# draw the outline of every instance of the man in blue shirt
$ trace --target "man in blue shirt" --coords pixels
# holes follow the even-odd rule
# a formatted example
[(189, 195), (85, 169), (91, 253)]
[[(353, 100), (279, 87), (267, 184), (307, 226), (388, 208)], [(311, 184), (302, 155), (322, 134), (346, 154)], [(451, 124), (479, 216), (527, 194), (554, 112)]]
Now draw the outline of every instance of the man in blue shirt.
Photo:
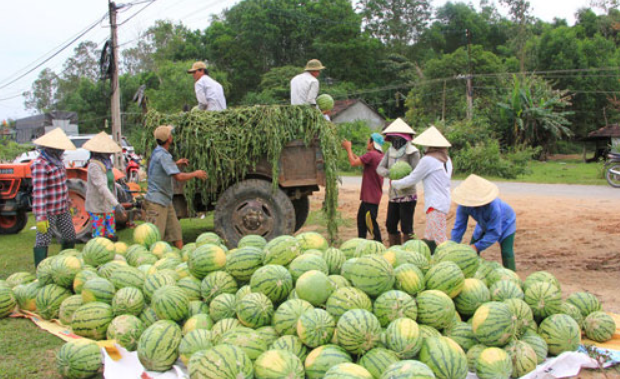
[(187, 166), (190, 162), (184, 158), (175, 162), (169, 152), (173, 139), (173, 126), (165, 125), (157, 128), (153, 133), (158, 145), (152, 152), (148, 169), (148, 186), (144, 205), (146, 212), (146, 221), (152, 223), (157, 226), (163, 239), (173, 243), (180, 250), (183, 246), (181, 227), (172, 203), (174, 193), (172, 179), (182, 182), (195, 178), (204, 180), (208, 177), (204, 170), (197, 170), (190, 173), (181, 172), (177, 166)]
[(473, 174), (453, 190), (452, 197), (453, 201), (458, 204), (456, 219), (451, 235), (451, 240), (460, 243), (467, 227), (467, 223), (470, 216), (477, 222), (470, 244), (479, 254), (497, 241), (500, 245), (503, 266), (516, 272), (514, 249), (514, 239), (516, 231), (516, 214), (510, 206), (498, 198), (499, 190), (497, 186), (489, 181)]

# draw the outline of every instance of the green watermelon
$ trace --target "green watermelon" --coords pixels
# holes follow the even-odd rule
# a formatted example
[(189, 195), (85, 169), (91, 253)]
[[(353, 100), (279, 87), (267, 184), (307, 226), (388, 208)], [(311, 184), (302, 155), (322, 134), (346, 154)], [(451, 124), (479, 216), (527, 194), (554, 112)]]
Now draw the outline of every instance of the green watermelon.
[(293, 280), (291, 275), (285, 267), (278, 265), (271, 264), (264, 266), (255, 271), (250, 280), (250, 285), (252, 292), (258, 292), (267, 296), (272, 302), (277, 304), (286, 299), (293, 287)]
[(389, 324), (385, 333), (386, 346), (397, 354), (402, 359), (411, 359), (417, 355), (422, 345), (423, 339), (420, 333), (420, 329), (418, 325), (414, 320), (407, 318), (399, 318)]
[(421, 324), (429, 325), (437, 329), (442, 329), (448, 326), (451, 322), (455, 314), (455, 309), (454, 304), (448, 295), (441, 291), (435, 290), (428, 290), (420, 293), (417, 298), (418, 312), (417, 321)]
[(73, 283), (75, 276), (82, 270), (82, 265), (80, 261), (77, 257), (69, 255), (63, 255), (54, 260), (52, 264), (52, 278), (55, 284), (67, 288), (72, 288)]
[(177, 322), (184, 320), (189, 315), (189, 299), (185, 293), (185, 291), (179, 287), (174, 285), (167, 285), (156, 290), (152, 296), (151, 305), (157, 316), (161, 320), (171, 320)]
[(442, 335), (438, 330), (433, 327), (426, 325), (420, 324), (418, 325), (420, 332), (420, 337), (423, 339), (431, 337), (441, 337)]
[(340, 363), (348, 363), (352, 362), (351, 356), (340, 346), (330, 344), (318, 347), (310, 352), (305, 360), (305, 367), (306, 377), (309, 379), (322, 379), (330, 368)]
[(122, 267), (128, 266), (127, 265), (127, 263), (123, 261), (112, 260), (112, 261), (106, 263), (98, 267), (97, 272), (99, 276), (103, 278), (108, 280), (110, 279), (113, 272)]
[(198, 247), (189, 254), (188, 266), (192, 275), (201, 280), (210, 273), (216, 271), (221, 270), (225, 268), (227, 259), (225, 251), (221, 247), (216, 245), (207, 244)]
[(295, 355), (303, 362), (306, 358), (308, 354), (308, 349), (297, 336), (293, 335), (287, 335), (280, 337), (276, 340), (270, 345), (269, 349), (289, 351)]
[(320, 94), (316, 99), (316, 103), (318, 107), (321, 111), (329, 111), (333, 109), (335, 103), (333, 97), (328, 94)]
[(293, 300), (288, 300), (281, 304), (275, 312), (273, 318), (273, 324), (277, 332), (281, 335), (296, 335), (297, 331), (297, 322), (300, 316), (305, 312), (313, 309), (312, 305), (307, 301), (300, 299), (291, 299)]
[[(36, 306), (37, 312), (43, 319), (48, 320), (58, 318), (60, 306), (65, 299), (71, 296), (71, 292), (65, 288), (54, 284), (49, 284), (44, 286), (38, 291), (36, 299)], [(0, 318), (4, 317), (11, 313), (16, 304), (15, 300), (10, 290), (8, 292), (11, 296), (7, 296), (5, 290), (0, 292)]]
[(98, 277), (97, 273), (93, 270), (89, 269), (83, 269), (83, 270), (76, 274), (76, 275), (73, 282), (73, 289), (76, 294), (81, 294), (82, 289), (85, 282), (91, 279)]
[(214, 345), (218, 344), (221, 337), (225, 333), (229, 330), (242, 326), (238, 319), (227, 318), (219, 321), (215, 323), (211, 329), (211, 334)]
[(449, 261), (443, 261), (432, 266), (425, 274), (426, 284), (426, 288), (430, 290), (438, 290), (444, 292), (451, 298), (455, 298), (461, 291), (463, 287), (465, 278), (459, 266), (453, 262)]
[(263, 237), (259, 235), (244, 235), (239, 241), (236, 248), (240, 249), (246, 247), (255, 247), (261, 249), (261, 250), (266, 246), (267, 242), (264, 237)]
[(466, 352), (473, 346), (479, 343), (474, 335), (472, 326), (467, 323), (458, 321), (454, 323), (445, 329), (444, 330), (444, 335), (451, 338), (454, 341)]
[(363, 367), (359, 365), (351, 363), (340, 363), (330, 368), (326, 373), (324, 377), (326, 379), (373, 379), (373, 376)]
[(180, 279), (175, 283), (179, 288), (183, 289), (185, 293), (190, 301), (200, 300), (202, 299), (201, 286), (202, 282), (190, 274), (190, 275)]
[(217, 271), (209, 274), (202, 280), (201, 287), (201, 291), (202, 299), (208, 304), (217, 296), (224, 293), (235, 294), (238, 289), (235, 279), (229, 274), (224, 271)]
[(108, 304), (100, 302), (91, 302), (83, 305), (75, 310), (71, 323), (71, 328), (74, 334), (84, 337), (96, 340), (100, 340), (105, 338), (107, 329), (114, 317), (112, 307)]
[(172, 321), (166, 320), (160, 320), (148, 327), (142, 334), (139, 339), (137, 350), (139, 359), (144, 368), (151, 371), (157, 371), (161, 372), (169, 370), (178, 358), (178, 348), (182, 339), (181, 329), (177, 324)]
[(421, 292), (426, 288), (426, 282), (424, 274), (418, 267), (413, 264), (406, 263), (399, 266), (394, 270), (396, 279), (395, 284), (395, 288), (405, 292), (412, 296), (415, 296)]
[(524, 294), (522, 290), (515, 282), (507, 280), (501, 280), (494, 283), (490, 288), (491, 298), (494, 301), (503, 301), (509, 299), (524, 299)]
[(189, 313), (190, 317), (197, 314), (209, 314), (209, 306), (203, 302), (199, 300), (194, 300), (196, 301), (190, 301), (189, 306)]
[(403, 178), (409, 175), (413, 170), (411, 166), (405, 161), (397, 161), (390, 167), (389, 172), (389, 176), (390, 180), (398, 180)]
[[(22, 284), (15, 286), (12, 291), (16, 301), (20, 309), (32, 312), (36, 311), (36, 297), (40, 288), (38, 282), (29, 282), (31, 283)], [(0, 310), (0, 314), (2, 313)]]
[[(52, 269), (52, 265), (54, 260), (60, 256), (53, 256), (47, 258), (40, 262), (36, 269), (36, 276), (38, 281), (41, 286), (44, 286), (49, 284), (53, 284)], [(7, 283), (7, 288), (10, 288)]]
[(264, 265), (288, 265), (291, 261), (302, 253), (301, 243), (294, 237), (285, 235), (277, 237), (268, 242), (264, 248), (265, 254), (263, 262)]
[(265, 326), (257, 328), (256, 331), (261, 337), (264, 341), (266, 341), (267, 346), (271, 345), (274, 341), (280, 337), (280, 336), (277, 332), (273, 326), (267, 325), (269, 326)]
[(372, 312), (372, 300), (362, 291), (354, 287), (343, 287), (336, 290), (329, 298), (326, 303), (326, 310), (337, 320), (347, 311), (354, 309), (363, 309)]
[(581, 327), (583, 322), (584, 318), (578, 308), (571, 304), (566, 302), (563, 302), (561, 308), (561, 312), (559, 312), (571, 316)]
[(158, 241), (153, 243), (152, 243), (149, 248), (150, 253), (161, 259), (165, 253), (171, 252), (173, 251), (171, 245), (166, 242), (162, 241)]
[(355, 262), (359, 259), (357, 258), (353, 258), (346, 260), (343, 264), (341, 268), (341, 276), (342, 276), (349, 281), (351, 281), (351, 277), (352, 271), (355, 266)]
[(323, 257), (328, 266), (329, 274), (333, 275), (336, 274), (340, 274), (342, 265), (346, 260), (345, 254), (340, 250), (336, 248), (328, 248), (323, 252)]
[(418, 253), (425, 257), (427, 261), (431, 261), (431, 254), (430, 249), (426, 243), (422, 240), (411, 239), (413, 240), (406, 241), (402, 246), (405, 250)]
[(371, 296), (377, 296), (393, 287), (395, 280), (394, 270), (388, 261), (380, 255), (365, 255), (356, 260), (351, 270), (351, 281), (353, 285)]
[(114, 314), (118, 316), (119, 315), (127, 314), (137, 316), (141, 314), (145, 306), (145, 302), (143, 294), (139, 289), (132, 287), (125, 287), (116, 292), (111, 303)]
[(446, 261), (450, 261), (456, 264), (461, 270), (466, 278), (473, 278), (480, 264), (480, 259), (476, 251), (471, 246), (463, 244), (451, 244), (442, 249), (434, 254), (431, 260), (431, 264), (435, 264)]
[(350, 282), (345, 278), (343, 276), (337, 275), (329, 275), (328, 277), (333, 286), (334, 290), (338, 289), (342, 287), (350, 287), (352, 286)]
[(406, 317), (415, 320), (417, 317), (417, 307), (414, 299), (405, 292), (396, 290), (393, 290), (382, 293), (375, 301), (373, 307), (373, 312), (380, 322), (382, 327), (386, 327), (390, 322), (399, 318)]
[(309, 310), (303, 313), (298, 319), (296, 331), (298, 336), (305, 345), (312, 348), (329, 343), (333, 337), (334, 332), (336, 327), (336, 323), (334, 319), (327, 311), (318, 308)]
[(298, 234), (295, 238), (299, 241), (302, 251), (310, 250), (315, 249), (322, 251), (326, 250), (329, 246), (327, 240), (320, 234), (316, 232), (305, 232)]
[(378, 347), (369, 351), (360, 358), (358, 362), (364, 368), (371, 374), (373, 378), (379, 378), (384, 371), (391, 365), (400, 361), (399, 357), (392, 351), (384, 348)]
[(486, 277), (486, 281), (489, 288), (492, 287), (495, 282), (502, 280), (509, 280), (520, 286), (522, 285), (521, 280), (517, 274), (513, 271), (509, 269), (502, 267), (498, 267), (492, 269)]
[(136, 244), (140, 244), (148, 249), (153, 244), (161, 239), (160, 231), (158, 229), (154, 224), (148, 223), (144, 223), (137, 226), (134, 230), (133, 235), (133, 239)]
[(583, 325), (586, 336), (593, 341), (602, 342), (606, 342), (612, 339), (613, 336), (616, 331), (616, 324), (613, 318), (605, 312), (599, 311), (595, 311), (588, 315), (583, 322)]
[(537, 357), (537, 364), (541, 364), (546, 360), (548, 353), (548, 346), (544, 339), (535, 332), (531, 330), (527, 330), (520, 339), (520, 340), (529, 344), (535, 352)]
[(241, 247), (229, 254), (226, 258), (226, 271), (239, 281), (249, 281), (253, 273), (262, 266), (262, 264), (264, 253), (262, 249), (257, 247), (248, 246), (246, 247)]
[(225, 293), (217, 296), (212, 300), (209, 306), (209, 314), (215, 322), (225, 318), (232, 318), (236, 317), (236, 299), (235, 295)]
[(567, 299), (566, 302), (575, 306), (581, 313), (585, 319), (590, 313), (596, 312), (602, 310), (602, 306), (598, 298), (594, 295), (590, 293), (584, 292), (579, 292), (571, 294)]
[(145, 274), (138, 269), (134, 267), (130, 266), (122, 266), (113, 271), (110, 277), (110, 282), (114, 285), (116, 289), (119, 289), (127, 287), (134, 287), (138, 289), (142, 289), (144, 285), (145, 278)]
[(262, 326), (269, 325), (271, 321), (274, 312), (273, 308), (273, 304), (269, 298), (262, 293), (253, 293), (245, 296), (244, 298), (237, 302), (236, 309), (237, 316), (240, 322), (244, 325), (252, 328), (256, 328)]
[(131, 315), (121, 315), (114, 318), (107, 328), (107, 339), (114, 339), (120, 345), (129, 351), (134, 351), (137, 349), (138, 341), (145, 328), (141, 320), (135, 316)]
[(315, 306), (319, 306), (325, 303), (334, 290), (331, 282), (325, 273), (315, 270), (310, 270), (300, 276), (296, 283), (295, 289), (298, 297), (309, 302)]
[(354, 256), (358, 258), (363, 256), (370, 255), (380, 255), (384, 254), (387, 249), (381, 242), (373, 240), (362, 240), (356, 247), (354, 254)]
[(488, 348), (484, 345), (480, 344), (476, 344), (469, 349), (466, 354), (467, 359), (468, 363), (468, 367), (470, 372), (476, 372), (476, 362), (481, 353)]
[(62, 324), (66, 325), (70, 325), (74, 313), (79, 307), (83, 305), (82, 299), (80, 295), (73, 295), (66, 298), (61, 304), (59, 310), (59, 319)]
[(513, 369), (510, 357), (508, 355), (504, 350), (494, 347), (490, 347), (481, 352), (476, 361), (476, 374), (481, 379), (510, 379)]
[(389, 366), (378, 379), (434, 379), (436, 378), (432, 370), (428, 366), (421, 362), (413, 360), (402, 360)]
[(419, 355), (419, 360), (430, 368), (434, 373), (437, 379), (465, 379), (467, 375), (468, 369), (467, 359), (466, 355), (460, 346), (448, 337), (431, 337), (424, 339)]
[(365, 239), (359, 238), (354, 238), (348, 240), (341, 244), (340, 249), (342, 251), (345, 256), (346, 260), (356, 257), (355, 253), (357, 249), (357, 246), (366, 241)]
[(208, 244), (215, 245), (219, 245), (223, 244), (221, 239), (216, 233), (212, 232), (205, 232), (203, 233), (202, 233), (197, 237), (195, 242), (197, 247), (199, 247)]
[[(0, 287), (0, 318), (6, 317), (11, 314), (13, 310), (16, 306), (17, 302), (14, 295), (12, 290), (8, 287)], [(52, 293), (48, 294), (50, 295), (46, 295), (46, 300), (51, 297)], [(61, 302), (65, 299), (63, 297), (58, 305), (59, 308)], [(57, 301), (57, 299), (54, 299), (54, 305)], [(44, 305), (48, 304), (47, 300)], [(63, 292), (58, 291), (59, 294)], [(42, 289), (44, 289), (49, 286), (47, 286)], [(55, 286), (54, 284), (50, 286)], [(61, 286), (57, 288), (62, 288)], [(37, 300), (37, 304), (39, 303)]]
[(561, 286), (559, 280), (552, 274), (546, 271), (537, 271), (529, 275), (525, 280), (523, 284), (523, 290), (526, 291), (533, 283), (541, 281), (546, 282), (556, 286), (558, 290), (561, 290)]
[(561, 312), (562, 298), (561, 291), (556, 287), (554, 285), (547, 282), (538, 281), (531, 285), (525, 292), (524, 300), (532, 309), (534, 315), (537, 319), (541, 320), (551, 315), (556, 314)]
[(152, 296), (156, 290), (163, 287), (167, 285), (175, 285), (176, 281), (173, 276), (172, 276), (166, 272), (157, 272), (153, 274), (146, 276), (143, 291), (144, 296), (147, 301), (150, 301)]
[[(17, 272), (10, 275), (6, 278), (6, 283), (8, 287), (12, 289), (17, 286), (23, 284), (27, 284), (32, 282), (36, 280), (36, 276), (29, 272)], [(57, 283), (55, 284), (62, 285)], [(78, 262), (79, 264), (79, 259)]]
[(203, 329), (197, 329), (185, 335), (180, 342), (178, 350), (181, 361), (187, 366), (192, 355), (198, 351), (210, 349), (212, 346), (211, 332), (207, 330)]
[(257, 359), (259, 355), (266, 351), (268, 347), (267, 341), (265, 341), (257, 331), (244, 327), (240, 327), (228, 331), (222, 335), (219, 341), (219, 344), (227, 344), (241, 348), (248, 356), (252, 360)]
[(144, 308), (142, 312), (139, 316), (140, 319), (143, 323), (145, 327), (149, 327), (150, 326), (158, 320), (157, 316), (154, 311), (151, 307), (148, 306)]
[(504, 301), (505, 304), (507, 304), (512, 315), (512, 319), (515, 325), (516, 337), (523, 335), (527, 329), (536, 329), (536, 326), (531, 308), (523, 300), (517, 299), (509, 299)]
[(566, 351), (576, 351), (581, 342), (581, 331), (579, 326), (570, 316), (562, 314), (554, 314), (544, 319), (539, 327), (539, 334), (544, 339), (548, 346), (548, 350), (551, 355), (558, 355)]
[(478, 341), (488, 346), (504, 346), (512, 339), (515, 333), (515, 325), (512, 318), (513, 317), (507, 304), (500, 302), (487, 302), (478, 308), (473, 316), (472, 325), (474, 334)]
[(484, 282), (478, 279), (470, 278), (464, 280), (462, 291), (454, 299), (455, 308), (461, 315), (470, 316), (474, 314), (476, 309), (482, 304), (491, 300), (490, 292), (484, 283)]
[(296, 379), (304, 379), (304, 367), (299, 358), (289, 351), (281, 350), (268, 350), (260, 355), (256, 360), (254, 364), (255, 376), (258, 379), (277, 379), (281, 378)]
[(211, 330), (214, 325), (213, 321), (209, 315), (203, 313), (199, 313), (188, 318), (183, 325), (182, 334), (185, 335), (195, 330), (201, 330), (199, 329), (207, 330)]
[(255, 376), (252, 362), (245, 352), (238, 347), (226, 344), (215, 346), (207, 350), (204, 350), (194, 353), (189, 361), (188, 368), (190, 378), (195, 379), (251, 379)]
[(97, 301), (106, 303), (111, 304), (111, 303), (116, 291), (114, 285), (109, 281), (103, 278), (98, 277), (89, 280), (83, 285), (81, 294), (83, 302), (86, 303), (93, 302)]
[(378, 319), (371, 313), (365, 310), (359, 309), (354, 309), (346, 312), (340, 317), (337, 323), (336, 331), (338, 340), (338, 344), (348, 351), (355, 354), (361, 354), (375, 347), (380, 340), (381, 330), (381, 325)]
[(512, 373), (512, 377), (519, 378), (535, 370), (537, 365), (537, 355), (533, 348), (527, 342), (516, 340), (511, 342), (503, 348), (508, 354), (511, 360), (513, 369)]
[(97, 374), (103, 365), (102, 357), (100, 348), (95, 342), (84, 339), (79, 339), (68, 342), (61, 347), (56, 356), (56, 364), (58, 372), (63, 378), (72, 379), (84, 379), (92, 377)]
[(329, 273), (329, 269), (324, 259), (320, 256), (308, 254), (304, 254), (296, 258), (290, 263), (289, 268), (293, 281), (297, 281), (300, 276), (306, 272), (313, 270), (316, 270), (322, 272), (326, 275), (330, 274)]
[(116, 253), (114, 243), (106, 238), (96, 237), (87, 242), (82, 251), (82, 256), (85, 264), (97, 267), (113, 260)]

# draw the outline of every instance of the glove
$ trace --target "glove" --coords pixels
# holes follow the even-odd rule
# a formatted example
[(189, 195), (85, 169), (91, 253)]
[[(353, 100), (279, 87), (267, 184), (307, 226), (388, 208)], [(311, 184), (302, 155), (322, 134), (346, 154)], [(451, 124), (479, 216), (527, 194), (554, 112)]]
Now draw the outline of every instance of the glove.
[(70, 207), (69, 210), (69, 212), (72, 217), (76, 215), (77, 213), (77, 212), (76, 208), (72, 207)]
[(114, 209), (116, 213), (119, 213), (123, 215), (124, 216), (126, 216), (126, 212), (123, 206), (120, 203), (116, 205)]
[(49, 221), (47, 220), (43, 220), (45, 221), (40, 221), (36, 222), (36, 228), (38, 232), (42, 234), (46, 234), (49, 228)]

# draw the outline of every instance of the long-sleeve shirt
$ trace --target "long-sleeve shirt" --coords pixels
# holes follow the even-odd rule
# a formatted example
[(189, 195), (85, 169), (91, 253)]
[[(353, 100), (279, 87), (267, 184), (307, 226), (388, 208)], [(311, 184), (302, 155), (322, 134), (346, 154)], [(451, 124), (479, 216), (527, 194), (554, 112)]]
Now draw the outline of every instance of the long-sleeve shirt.
[[(107, 171), (103, 163), (93, 160), (92, 159), (88, 167), (88, 176), (86, 188), (86, 198), (85, 207), (86, 211), (93, 213), (108, 213), (112, 212), (118, 203), (114, 193), (110, 190), (108, 175)], [(113, 182), (111, 186), (115, 186)]]
[(308, 72), (301, 73), (293, 78), (290, 83), (291, 89), (291, 105), (315, 105), (319, 90), (319, 81), (313, 75)]
[(44, 157), (40, 156), (31, 164), (31, 170), (33, 190), (33, 204), (32, 208), (35, 215), (36, 221), (43, 221), (47, 220), (47, 215), (56, 215), (66, 213), (69, 209), (69, 202), (66, 171), (64, 166), (58, 166), (50, 164)]
[(391, 181), (391, 185), (398, 190), (409, 187), (422, 181), (424, 190), (425, 212), (432, 208), (445, 214), (449, 213), (451, 199), (450, 192), (450, 182), (452, 171), (452, 164), (450, 158), (445, 164), (431, 156), (424, 156), (412, 172), (406, 178)]
[[(400, 158), (395, 158), (391, 153), (392, 149), (390, 147), (377, 167), (377, 173), (383, 177), (389, 178), (389, 170), (397, 161), (403, 161), (409, 164), (414, 170), (420, 160), (420, 153), (416, 150), (410, 154), (403, 154)], [(416, 185), (398, 191), (392, 186), (389, 187), (389, 200), (392, 201), (401, 198), (416, 195)]]
[(207, 75), (203, 75), (199, 80), (195, 82), (195, 91), (197, 100), (199, 104), (199, 110), (218, 111), (225, 110), (227, 107), (223, 87), (216, 81)]
[(497, 198), (485, 206), (475, 207), (458, 206), (457, 210), (456, 219), (451, 235), (451, 240), (460, 243), (467, 227), (467, 223), (470, 216), (477, 222), (473, 235), (473, 240), (477, 240), (475, 245), (479, 252), (486, 249), (496, 242), (501, 242), (506, 238), (516, 232), (516, 217), (515, 213), (511, 207), (500, 199)]

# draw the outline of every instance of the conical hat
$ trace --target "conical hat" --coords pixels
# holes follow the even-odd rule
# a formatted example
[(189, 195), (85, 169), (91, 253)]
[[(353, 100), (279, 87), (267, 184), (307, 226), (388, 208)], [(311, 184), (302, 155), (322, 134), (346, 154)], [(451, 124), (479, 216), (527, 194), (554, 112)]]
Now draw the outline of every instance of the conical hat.
[(441, 133), (435, 126), (431, 126), (412, 141), (412, 143), (423, 146), (434, 147), (451, 147), (451, 144), (449, 142)]
[(466, 178), (463, 182), (452, 191), (452, 200), (459, 205), (473, 207), (482, 206), (488, 204), (497, 198), (499, 194), (499, 190), (497, 186), (491, 182), (474, 174), (472, 174)]
[(75, 146), (70, 139), (69, 139), (61, 128), (56, 128), (33, 141), (34, 145), (45, 147), (57, 149), (62, 150), (76, 150)]
[(101, 132), (93, 137), (83, 145), (83, 148), (92, 152), (105, 153), (120, 153), (122, 150), (111, 137), (106, 132)]
[(394, 121), (385, 129), (381, 133), (385, 135), (389, 133), (394, 133), (409, 134), (414, 135), (416, 134), (414, 130), (404, 121), (400, 118), (398, 118), (398, 119)]

